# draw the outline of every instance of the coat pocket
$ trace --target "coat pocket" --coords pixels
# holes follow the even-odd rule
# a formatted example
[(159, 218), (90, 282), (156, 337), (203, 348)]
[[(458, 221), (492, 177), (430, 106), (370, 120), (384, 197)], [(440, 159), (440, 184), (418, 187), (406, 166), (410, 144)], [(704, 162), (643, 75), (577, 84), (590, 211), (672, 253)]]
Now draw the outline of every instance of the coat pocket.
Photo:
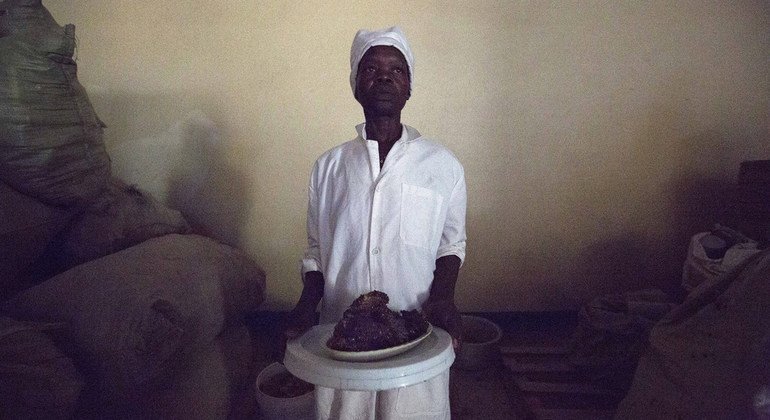
[(400, 236), (403, 242), (410, 245), (428, 249), (434, 248), (438, 243), (436, 236), (439, 232), (439, 220), (443, 198), (440, 194), (427, 188), (404, 183), (402, 186), (400, 224)]

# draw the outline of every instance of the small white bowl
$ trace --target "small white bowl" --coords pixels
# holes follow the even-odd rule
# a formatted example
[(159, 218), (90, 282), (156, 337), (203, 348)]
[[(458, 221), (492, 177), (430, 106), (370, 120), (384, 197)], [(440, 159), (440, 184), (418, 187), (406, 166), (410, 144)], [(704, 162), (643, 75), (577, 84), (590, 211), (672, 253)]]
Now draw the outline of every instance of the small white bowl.
[(269, 395), (260, 390), (260, 385), (274, 376), (288, 371), (283, 364), (276, 362), (264, 368), (258, 375), (256, 379), (255, 386), (256, 399), (261, 413), (264, 418), (268, 420), (299, 419), (313, 419), (315, 414), (315, 403), (314, 392), (311, 391), (299, 396), (291, 398), (280, 398)]
[(499, 342), (502, 337), (502, 330), (497, 324), (485, 318), (468, 315), (462, 315), (463, 331), (463, 340), (462, 345), (455, 359), (454, 365), (465, 370), (480, 370), (494, 365), (499, 359)]

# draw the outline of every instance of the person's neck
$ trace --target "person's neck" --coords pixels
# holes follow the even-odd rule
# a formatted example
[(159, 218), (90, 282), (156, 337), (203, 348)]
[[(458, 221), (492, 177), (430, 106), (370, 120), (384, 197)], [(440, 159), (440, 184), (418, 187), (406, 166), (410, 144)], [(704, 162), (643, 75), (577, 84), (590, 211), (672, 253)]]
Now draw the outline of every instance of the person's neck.
[(400, 120), (400, 116), (395, 117), (386, 117), (366, 118), (366, 123), (365, 127), (367, 139), (375, 140), (382, 144), (391, 144), (398, 140), (401, 137), (403, 129)]

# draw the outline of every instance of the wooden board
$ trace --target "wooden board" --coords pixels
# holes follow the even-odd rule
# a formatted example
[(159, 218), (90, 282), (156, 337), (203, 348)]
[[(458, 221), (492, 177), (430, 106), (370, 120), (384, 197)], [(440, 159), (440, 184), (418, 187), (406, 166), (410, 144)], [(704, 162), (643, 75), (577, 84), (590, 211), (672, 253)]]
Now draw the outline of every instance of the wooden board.
[(566, 420), (597, 419), (611, 419), (617, 406), (624, 394), (623, 390), (615, 389), (605, 382), (593, 380), (590, 375), (577, 369), (568, 362), (569, 351), (566, 346), (554, 345), (540, 345), (534, 346), (523, 345), (502, 347), (501, 352), (503, 364), (511, 373), (516, 387), (523, 397), (533, 418), (541, 420), (554, 419)]

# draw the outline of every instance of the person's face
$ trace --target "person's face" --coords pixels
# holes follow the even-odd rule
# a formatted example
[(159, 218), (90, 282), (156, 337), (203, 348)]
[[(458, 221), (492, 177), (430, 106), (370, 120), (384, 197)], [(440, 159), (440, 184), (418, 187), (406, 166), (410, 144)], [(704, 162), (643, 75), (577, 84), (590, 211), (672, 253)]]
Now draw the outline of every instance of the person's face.
[(393, 46), (374, 46), (365, 53), (360, 62), (356, 78), (356, 84), (355, 97), (362, 106), (366, 113), (376, 115), (396, 115), (402, 110), (410, 96), (410, 78), (408, 64), (400, 51)]

